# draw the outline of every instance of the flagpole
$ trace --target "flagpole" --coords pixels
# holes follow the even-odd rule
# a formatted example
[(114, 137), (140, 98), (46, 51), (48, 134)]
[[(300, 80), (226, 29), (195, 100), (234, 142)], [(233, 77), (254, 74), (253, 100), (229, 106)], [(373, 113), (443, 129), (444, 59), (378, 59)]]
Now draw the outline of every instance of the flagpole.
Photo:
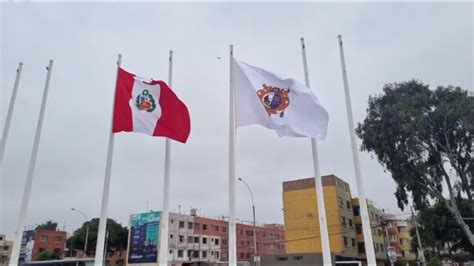
[[(322, 180), (319, 163), (319, 157), (316, 138), (311, 138), (311, 143), (313, 159), (313, 163), (315, 178), (316, 196), (317, 198), (318, 212), (321, 241), (322, 246), (323, 264), (328, 266), (332, 265), (331, 258), (330, 245), (329, 238), (326, 215), (324, 200)], [(305, 80), (305, 83), (308, 88), (310, 88), (309, 76), (307, 62), (305, 46), (304, 38), (300, 38), (301, 42), (303, 60)]]
[(369, 266), (375, 266), (376, 262), (372, 234), (365, 193), (364, 185), (360, 168), (360, 163), (354, 126), (350, 95), (348, 84), (348, 82), (342, 40), (342, 36), (338, 35), (341, 64), (345, 94), (345, 98), (348, 121), (352, 150), (352, 154), (354, 167), (357, 186), (359, 194), (359, 201), (361, 212), (361, 216), (367, 261)]
[[(115, 85), (114, 90), (114, 99), (112, 105), (112, 113), (111, 126), (109, 136), (109, 141), (108, 145), (106, 167), (102, 198), (101, 211), (97, 239), (95, 259), (94, 265), (103, 265), (104, 261), (104, 249), (106, 229), (107, 216), (109, 196), (110, 189), (111, 173), (113, 155), (114, 141), (114, 135), (112, 131), (115, 100)], [(117, 61), (117, 74), (116, 85), (118, 78), (118, 71), (121, 65), (121, 56), (119, 53)]]
[(0, 142), (0, 164), (3, 160), (3, 158), (7, 139), (9, 131), (12, 115), (15, 103), (17, 92), (19, 85), (22, 69), (23, 64), (24, 63), (20, 62), (18, 67), (11, 98), (9, 106), (3, 131), (2, 138)]
[(237, 242), (236, 237), (235, 209), (235, 143), (235, 120), (234, 97), (234, 88), (233, 65), (233, 45), (230, 45), (230, 86), (229, 123), (229, 231), (228, 229), (229, 235), (229, 252), (228, 256), (229, 260), (229, 266), (237, 266), (237, 251), (236, 246)]
[[(169, 138), (166, 138), (165, 147), (165, 156), (164, 179), (163, 206), (161, 221), (161, 226), (159, 256), (159, 266), (167, 266), (168, 256), (168, 242), (169, 228), (168, 224), (169, 218), (169, 209), (170, 187), (170, 142)], [(169, 55), (169, 71), (168, 84), (171, 89), (172, 87), (172, 78), (173, 56), (173, 52), (174, 51), (170, 50)]]
[(20, 211), (19, 219), (16, 232), (16, 238), (13, 247), (10, 260), (10, 265), (16, 265), (18, 262), (23, 233), (26, 221), (26, 216), (32, 185), (33, 178), (36, 162), (39, 144), (42, 128), (45, 109), (48, 93), (49, 87), (53, 64), (53, 60), (50, 60), (47, 69), (47, 75), (43, 95), (41, 106), (36, 129), (32, 151), (30, 159), (28, 171), (21, 204)]

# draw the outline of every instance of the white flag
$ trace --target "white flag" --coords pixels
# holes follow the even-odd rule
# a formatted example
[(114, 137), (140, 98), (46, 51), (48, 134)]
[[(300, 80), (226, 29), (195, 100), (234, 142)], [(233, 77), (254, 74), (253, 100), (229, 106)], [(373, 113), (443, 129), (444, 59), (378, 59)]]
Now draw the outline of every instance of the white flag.
[(327, 111), (322, 107), (317, 98), (305, 85), (293, 79), (284, 79), (275, 74), (260, 68), (246, 64), (240, 61), (234, 60), (233, 65), (235, 100), (235, 111), (236, 127), (257, 124), (276, 131), (279, 136), (302, 137), (309, 137), (321, 139), (325, 139), (329, 117)]

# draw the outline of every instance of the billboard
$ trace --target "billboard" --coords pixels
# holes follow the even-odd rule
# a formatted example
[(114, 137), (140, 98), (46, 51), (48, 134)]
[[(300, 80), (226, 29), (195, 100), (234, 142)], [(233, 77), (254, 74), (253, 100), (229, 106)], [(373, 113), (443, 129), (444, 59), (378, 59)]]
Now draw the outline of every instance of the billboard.
[(32, 255), (34, 244), (35, 234), (35, 230), (29, 230), (23, 232), (22, 240), (20, 250), (19, 259), (19, 263), (30, 262), (32, 261)]
[(161, 216), (161, 212), (155, 211), (144, 213), (131, 215), (130, 220), (130, 229), (128, 263), (156, 263), (157, 261), (160, 233), (159, 235)]

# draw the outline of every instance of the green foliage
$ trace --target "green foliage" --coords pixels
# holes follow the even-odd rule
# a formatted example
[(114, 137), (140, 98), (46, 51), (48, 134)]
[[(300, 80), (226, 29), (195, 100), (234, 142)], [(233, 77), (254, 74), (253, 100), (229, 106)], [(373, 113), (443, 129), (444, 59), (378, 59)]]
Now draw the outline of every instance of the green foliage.
[(51, 230), (55, 231), (57, 229), (58, 223), (56, 222), (54, 222), (50, 220), (45, 223), (41, 224), (36, 227), (36, 230), (40, 229)]
[(59, 255), (54, 252), (54, 251), (47, 249), (40, 251), (37, 256), (36, 259), (38, 261), (55, 260), (60, 259)]
[[(433, 206), (422, 210), (417, 215), (416, 220), (419, 225), (419, 232), (423, 247), (425, 248), (429, 247), (433, 249), (438, 249), (443, 250), (445, 246), (450, 246), (453, 252), (460, 250), (465, 252), (474, 254), (474, 249), (470, 244), (467, 238), (457, 224), (455, 220), (450, 214), (445, 205), (441, 203), (438, 203)], [(468, 204), (467, 200), (461, 200), (457, 203), (460, 207), (461, 216), (465, 217), (472, 217), (471, 209)], [(412, 236), (412, 251), (414, 252), (418, 249), (418, 244), (414, 227), (410, 232)], [(467, 221), (472, 228), (474, 228), (474, 223), (471, 221)]]
[(433, 256), (429, 262), (428, 261), (427, 266), (438, 266), (442, 265), (441, 260), (437, 257)]
[[(458, 87), (439, 87), (432, 92), (427, 85), (415, 80), (405, 82), (384, 85), (384, 94), (369, 98), (369, 105), (366, 118), (356, 129), (358, 135), (362, 140), (362, 149), (374, 153), (379, 161), (391, 174), (397, 186), (395, 195), (402, 210), (409, 202), (410, 194), (415, 208), (419, 210), (429, 206), (431, 199), (442, 202), (468, 237), (471, 244), (474, 245), (474, 237), (468, 226), (462, 220), (456, 200), (467, 196), (470, 207), (474, 211), (474, 203), (472, 193), (474, 189), (474, 148), (474, 97), (468, 97), (467, 92)], [(447, 192), (450, 198), (445, 198), (443, 192)], [(445, 184), (448, 191), (442, 191)]]
[[(72, 246), (76, 249), (83, 249), (85, 244), (85, 238), (88, 225), (89, 227), (89, 232), (87, 248), (87, 252), (95, 251), (97, 240), (98, 228), (99, 222), (99, 218), (93, 218), (92, 220), (84, 223), (81, 228), (77, 229), (74, 233), (73, 236), (68, 239), (67, 246), (70, 247)], [(107, 219), (106, 229), (108, 232), (107, 246), (108, 251), (117, 250), (121, 251), (126, 249), (127, 245), (128, 237), (128, 229), (112, 219)]]

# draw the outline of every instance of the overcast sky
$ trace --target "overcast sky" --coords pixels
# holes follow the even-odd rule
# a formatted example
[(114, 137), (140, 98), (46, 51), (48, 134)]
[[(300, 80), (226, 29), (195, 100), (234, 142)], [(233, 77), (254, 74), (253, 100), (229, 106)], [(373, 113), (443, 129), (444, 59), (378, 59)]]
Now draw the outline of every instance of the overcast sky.
[[(339, 3), (261, 4), (244, 3), (180, 4), (152, 3), (130, 4), (2, 4), (1, 9), (1, 129), (7, 112), (18, 62), (25, 62), (3, 164), (0, 201), (0, 231), (12, 238), (18, 219), (19, 211), (46, 74), (45, 67), (50, 59), (55, 60), (27, 218), (28, 226), (52, 219), (69, 230), (82, 225), (83, 218), (69, 209), (76, 207), (91, 217), (99, 217), (116, 70), (115, 62), (118, 53), (123, 54), (122, 67), (141, 76), (167, 80), (168, 73), (168, 50), (174, 50), (173, 89), (191, 110), (192, 130), (187, 144), (172, 142), (171, 197), (170, 210), (177, 212), (178, 203), (186, 213), (192, 207), (199, 208), (204, 216), (215, 217), (228, 214), (228, 120), (229, 44), (234, 44), (235, 58), (282, 75), (304, 81), (300, 43), (299, 38), (305, 36), (311, 86), (330, 115), (327, 138), (319, 144), (321, 174), (334, 174), (350, 183), (353, 197), (357, 196), (347, 122), (337, 39), (338, 33), (343, 35), (345, 53), (355, 121), (360, 122), (365, 116), (368, 96), (381, 93), (384, 84), (416, 78), (432, 86), (452, 84), (472, 90), (472, 60), (473, 32), (471, 3), (455, 4), (370, 3), (354, 4)], [(303, 138), (280, 138), (273, 132), (257, 125), (237, 129), (236, 159), (236, 174), (247, 181), (254, 193), (258, 223), (283, 223), (282, 200), (282, 181), (313, 177), (310, 140)], [(116, 133), (109, 210), (109, 216), (126, 225), (130, 214), (146, 211), (148, 200), (150, 209), (159, 210), (162, 206), (164, 139), (138, 134)], [(401, 213), (396, 204), (394, 181), (369, 153), (361, 153), (362, 170), (367, 196), (379, 207), (395, 213)], [(251, 220), (250, 196), (243, 184), (237, 182), (237, 218)]]

